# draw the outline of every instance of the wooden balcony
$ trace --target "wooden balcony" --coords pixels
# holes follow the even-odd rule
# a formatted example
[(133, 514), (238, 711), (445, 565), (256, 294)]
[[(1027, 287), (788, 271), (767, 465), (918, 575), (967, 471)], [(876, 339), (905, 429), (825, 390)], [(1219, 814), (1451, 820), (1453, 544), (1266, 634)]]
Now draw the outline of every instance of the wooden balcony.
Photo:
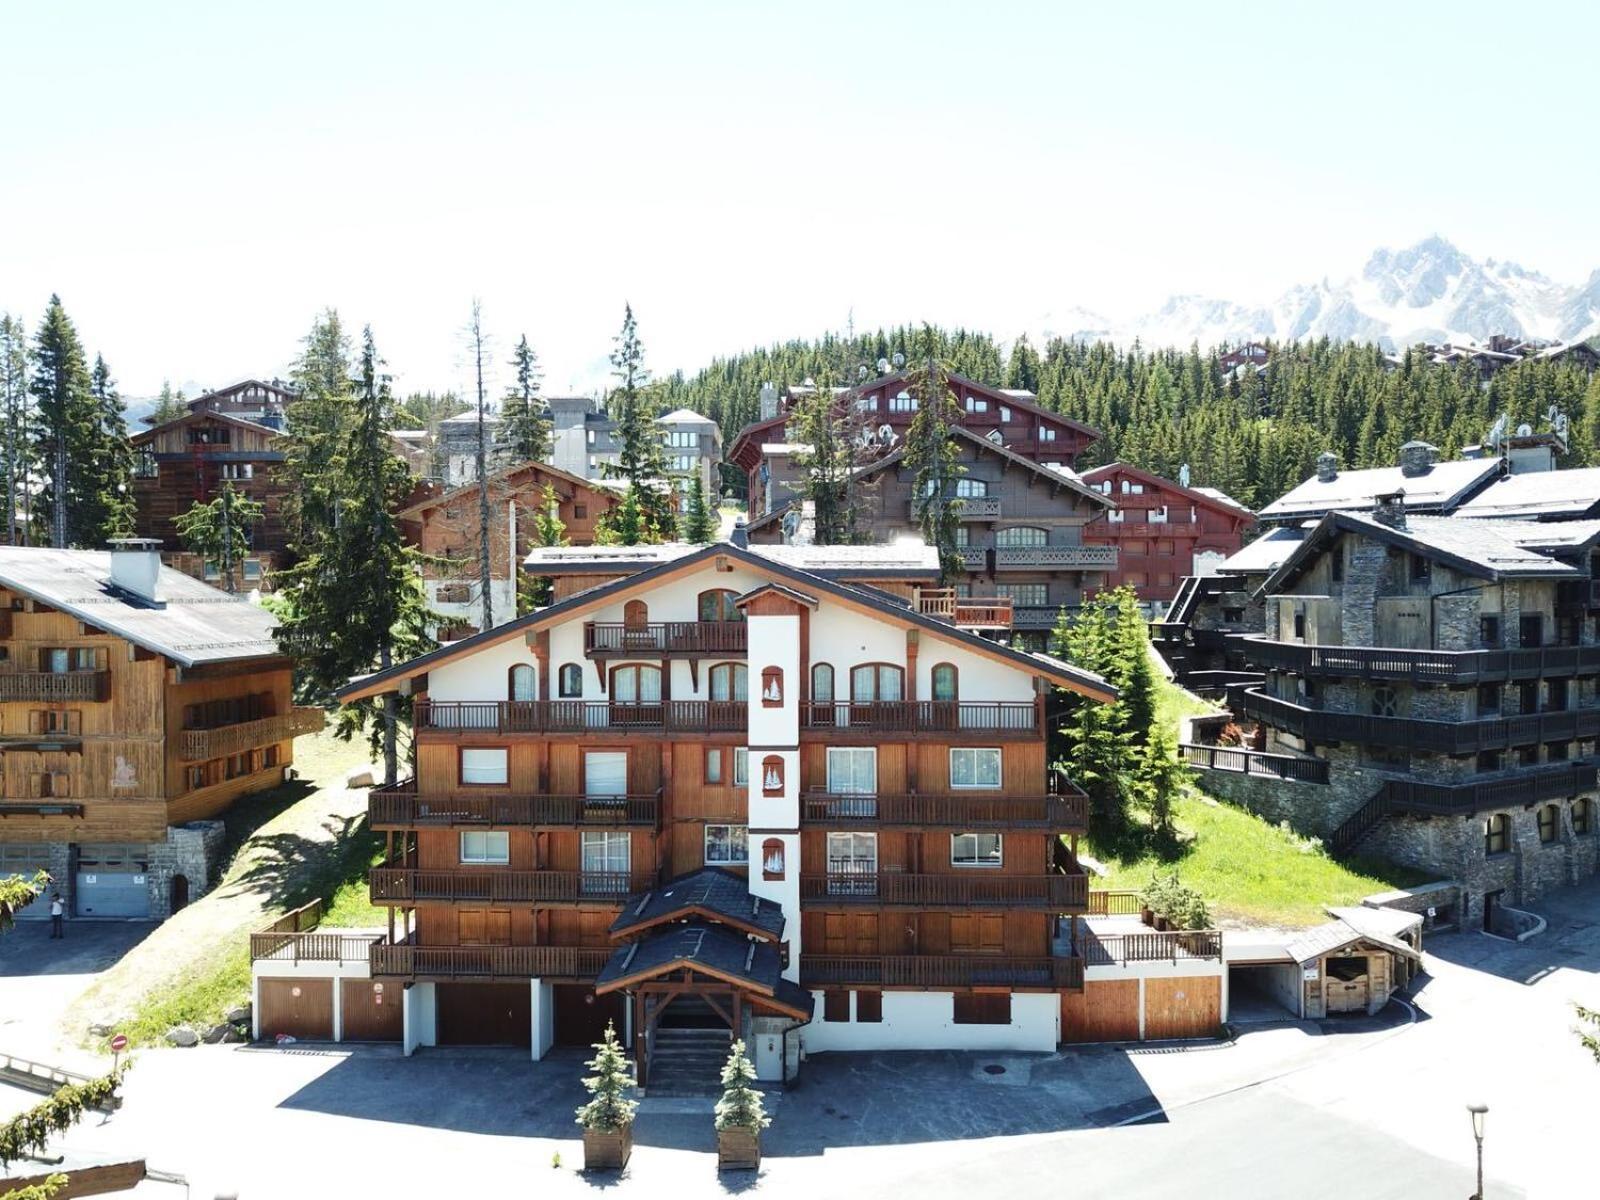
[(974, 629), (1010, 629), (1012, 625), (1012, 600), (1008, 597), (965, 598), (957, 596), (955, 589), (922, 589), (917, 596), (917, 611), (923, 615), (946, 621), (959, 627)]
[[(958, 497), (960, 502), (957, 511), (959, 520), (968, 521), (993, 521), (1002, 518), (1002, 501), (1000, 497)], [(914, 526), (920, 519), (920, 511), (917, 499), (913, 497), (908, 504), (908, 516)]]
[(994, 738), (1034, 737), (1042, 733), (1039, 711), (1029, 702), (901, 701), (857, 702), (807, 702), (800, 705), (800, 728), (809, 731), (825, 731), (834, 736), (850, 735), (913, 734), (973, 735)]
[(1329, 763), (1322, 759), (1264, 752), (1237, 747), (1183, 743), (1179, 748), (1185, 762), (1195, 769), (1225, 771), (1261, 777), (1326, 785), (1329, 781)]
[(1522, 768), (1495, 777), (1454, 784), (1432, 783), (1408, 779), (1389, 779), (1379, 793), (1387, 811), (1428, 815), (1465, 815), (1571, 797), (1596, 790), (1598, 769), (1593, 763), (1575, 763)]
[(419, 700), (413, 710), (416, 730), (454, 734), (586, 734), (602, 731), (649, 735), (743, 733), (747, 728), (748, 706), (744, 701), (678, 700), (654, 703), (615, 703), (572, 700), (475, 702)]
[(965, 830), (998, 829), (1028, 829), (1081, 834), (1087, 831), (1088, 804), (1085, 794), (1075, 791), (1060, 795), (1050, 794), (1027, 796), (936, 794), (887, 795), (810, 792), (801, 797), (801, 824), (832, 829), (906, 829), (949, 828)]
[(633, 657), (685, 658), (708, 656), (744, 656), (747, 646), (747, 627), (744, 621), (719, 621), (715, 622), (671, 622), (638, 624), (587, 622), (584, 626), (584, 654), (590, 658)]
[(1054, 912), (1083, 911), (1087, 903), (1087, 876), (1080, 874), (1017, 875), (982, 867), (963, 871), (937, 874), (912, 874), (889, 871), (869, 872), (835, 870), (825, 874), (801, 875), (801, 901), (814, 907), (859, 904), (884, 908), (1035, 908)]
[(1032, 547), (1007, 547), (994, 549), (995, 570), (1046, 570), (1075, 569), (1101, 571), (1112, 570), (1117, 566), (1119, 552), (1116, 546), (1081, 545), (1077, 546), (1047, 546)]
[(608, 947), (534, 946), (421, 946), (409, 939), (396, 944), (375, 944), (371, 950), (370, 967), (373, 978), (402, 978), (428, 980), (553, 978), (592, 981), (604, 966), (612, 951)]
[(109, 693), (109, 672), (96, 670), (61, 672), (0, 672), (0, 702), (20, 701), (27, 702), (62, 703), (68, 702), (91, 703), (107, 700)]
[(1118, 965), (1140, 962), (1220, 959), (1222, 954), (1222, 933), (1216, 930), (1110, 933), (1085, 927), (1080, 935), (1079, 951), (1087, 967)]
[(387, 936), (379, 931), (330, 930), (303, 932), (251, 932), (249, 946), (252, 961), (267, 960), (284, 963), (317, 962), (358, 963), (368, 961), (371, 948), (387, 942)]
[(84, 814), (84, 805), (76, 802), (52, 799), (35, 799), (16, 801), (0, 801), (0, 819), (10, 816), (53, 817), (72, 817), (81, 818)]
[(1059, 620), (1062, 607), (1067, 607), (1069, 612), (1076, 612), (1077, 606), (1046, 605), (1042, 606), (1013, 606), (1013, 628), (1029, 630), (1052, 630)]
[(648, 890), (658, 883), (656, 872), (587, 872), (540, 870), (531, 871), (485, 868), (468, 868), (436, 870), (383, 866), (370, 871), (370, 891), (372, 904), (407, 906), (417, 903), (457, 903), (524, 902), (548, 904), (617, 904), (628, 895)]
[(801, 984), (810, 987), (851, 986), (917, 989), (963, 987), (1006, 987), (1048, 990), (1080, 990), (1083, 985), (1083, 959), (1070, 956), (1021, 957), (978, 955), (870, 955), (836, 956), (802, 953), (800, 960)]
[(1400, 681), (1422, 684), (1468, 684), (1567, 675), (1600, 674), (1600, 645), (1457, 651), (1302, 644), (1245, 636), (1234, 641), (1252, 667), (1262, 670), (1284, 670), (1303, 675)]
[(1094, 536), (1124, 539), (1175, 538), (1198, 538), (1204, 530), (1200, 522), (1125, 522), (1096, 523), (1093, 530)]
[(326, 716), (322, 709), (313, 707), (296, 707), (286, 714), (207, 729), (182, 731), (180, 750), (183, 761), (194, 762), (219, 758), (291, 740), (295, 737), (320, 731), (325, 725)]
[(1248, 716), (1312, 741), (1382, 745), (1454, 755), (1595, 736), (1600, 733), (1600, 709), (1579, 709), (1461, 721), (1427, 720), (1332, 711), (1299, 705), (1252, 690), (1244, 693), (1240, 708)]
[(369, 794), (368, 822), (373, 829), (401, 829), (475, 827), (567, 830), (576, 829), (654, 829), (659, 826), (662, 790), (647, 794), (607, 796), (456, 792), (418, 796), (413, 780), (392, 787), (373, 789)]
[(1118, 916), (1137, 915), (1141, 912), (1142, 906), (1138, 892), (1129, 890), (1092, 890), (1088, 893), (1087, 916)]

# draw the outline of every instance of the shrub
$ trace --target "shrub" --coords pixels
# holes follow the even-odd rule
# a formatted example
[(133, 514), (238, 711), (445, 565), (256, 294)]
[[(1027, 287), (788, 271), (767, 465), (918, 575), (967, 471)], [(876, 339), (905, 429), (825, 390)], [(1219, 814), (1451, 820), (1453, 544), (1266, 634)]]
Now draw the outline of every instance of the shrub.
[(597, 1053), (587, 1064), (595, 1074), (582, 1080), (592, 1099), (576, 1109), (576, 1120), (584, 1129), (602, 1132), (615, 1132), (631, 1124), (638, 1103), (627, 1095), (634, 1084), (630, 1065), (617, 1040), (613, 1024), (608, 1022), (603, 1041), (592, 1045)]
[(751, 1086), (756, 1080), (755, 1070), (745, 1052), (745, 1045), (741, 1039), (733, 1043), (729, 1057), (722, 1071), (721, 1079), (723, 1094), (715, 1107), (715, 1128), (719, 1130), (746, 1130), (754, 1135), (770, 1124), (770, 1118), (764, 1113), (763, 1094)]

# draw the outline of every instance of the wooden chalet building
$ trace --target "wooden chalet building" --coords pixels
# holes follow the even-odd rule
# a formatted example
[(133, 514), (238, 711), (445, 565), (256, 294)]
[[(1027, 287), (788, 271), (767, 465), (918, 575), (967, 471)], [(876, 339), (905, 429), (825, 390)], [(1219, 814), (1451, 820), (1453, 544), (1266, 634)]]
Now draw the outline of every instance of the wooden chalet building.
[[(576, 547), (593, 544), (598, 520), (619, 502), (617, 491), (541, 462), (527, 462), (495, 471), (488, 479), (490, 499), (491, 607), (496, 625), (517, 616), (517, 583), (522, 559), (537, 540), (536, 521), (545, 506), (546, 489), (552, 489), (567, 541)], [(406, 540), (431, 557), (460, 561), (447, 565), (430, 564), (425, 570), (429, 605), (449, 623), (442, 632), (454, 638), (477, 632), (482, 624), (481, 581), (477, 570), (480, 539), (480, 494), (475, 481), (419, 499), (397, 514)]]
[[(322, 728), (322, 710), (295, 708), (290, 698), (291, 666), (272, 639), (273, 618), (263, 609), (161, 566), (154, 544), (131, 539), (106, 552), (0, 546), (0, 875), (48, 870), (75, 917), (164, 917), (207, 889), (222, 837), (219, 816), (240, 797), (280, 783), (293, 757), (293, 737)], [(37, 902), (20, 915), (46, 917), (49, 905)]]
[(1083, 472), (1082, 482), (1115, 505), (1082, 530), (1087, 545), (1113, 547), (1118, 551), (1105, 586), (1130, 585), (1146, 604), (1169, 607), (1185, 577), (1207, 575), (1242, 547), (1245, 533), (1255, 522), (1254, 514), (1216, 489), (1185, 486), (1120, 461)]
[(415, 703), (415, 778), (371, 794), (369, 819), (389, 848), (371, 879), (372, 901), (391, 910), (391, 932), (370, 948), (370, 976), (403, 1011), (404, 1046), (511, 1042), (541, 1057), (553, 1044), (588, 1044), (610, 1020), (630, 1039), (643, 1083), (662, 1086), (710, 1037), (725, 1055), (729, 1035), (745, 1037), (763, 1078), (787, 1078), (805, 1053), (842, 1049), (1054, 1049), (1067, 996), (1082, 996), (1085, 970), (1074, 933), (1091, 900), (1074, 850), (1087, 818), (1084, 795), (1048, 775), (1044, 700), (1055, 686), (1107, 701), (1108, 685), (1058, 660), (987, 641), (905, 598), (930, 569), (927, 548), (717, 545), (534, 550), (526, 569), (558, 579), (553, 605), (348, 686), (345, 701), (398, 691)]

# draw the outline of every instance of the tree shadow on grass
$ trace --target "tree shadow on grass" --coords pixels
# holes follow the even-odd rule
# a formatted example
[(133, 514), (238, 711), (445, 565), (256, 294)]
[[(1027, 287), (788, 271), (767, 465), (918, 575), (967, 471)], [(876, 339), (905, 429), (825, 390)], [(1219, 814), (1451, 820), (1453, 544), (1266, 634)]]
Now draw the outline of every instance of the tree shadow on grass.
[(326, 841), (291, 832), (253, 839), (254, 861), (230, 882), (230, 888), (261, 893), (268, 905), (292, 908), (312, 900), (330, 897), (342, 885), (366, 877), (379, 841), (368, 829), (364, 813), (345, 817), (329, 816), (320, 825), (328, 836)]

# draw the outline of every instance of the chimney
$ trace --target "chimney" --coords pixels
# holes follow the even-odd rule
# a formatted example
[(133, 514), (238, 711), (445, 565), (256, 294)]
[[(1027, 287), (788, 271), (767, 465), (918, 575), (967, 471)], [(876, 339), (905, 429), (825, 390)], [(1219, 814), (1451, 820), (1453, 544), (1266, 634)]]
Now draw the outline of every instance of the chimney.
[(735, 520), (730, 536), (730, 543), (737, 548), (748, 548), (747, 524), (744, 515), (738, 515)]
[(160, 555), (161, 540), (146, 538), (121, 538), (110, 540), (111, 585), (129, 596), (155, 606), (162, 605), (157, 594), (161, 566)]
[(1401, 446), (1399, 465), (1403, 476), (1410, 478), (1428, 474), (1437, 460), (1438, 448), (1421, 440), (1413, 440)]
[(1404, 501), (1404, 490), (1376, 495), (1373, 513), (1374, 520), (1391, 528), (1402, 529), (1406, 528), (1406, 517)]
[(803, 500), (800, 506), (799, 518), (789, 539), (789, 544), (799, 546), (809, 546), (814, 544), (816, 532), (815, 503), (811, 500)]
[(1316, 477), (1319, 482), (1328, 483), (1334, 482), (1338, 475), (1338, 456), (1331, 451), (1325, 451), (1316, 458)]
[(779, 400), (778, 391), (774, 383), (766, 382), (761, 386), (759, 406), (760, 420), (765, 421), (776, 417), (779, 413)]

